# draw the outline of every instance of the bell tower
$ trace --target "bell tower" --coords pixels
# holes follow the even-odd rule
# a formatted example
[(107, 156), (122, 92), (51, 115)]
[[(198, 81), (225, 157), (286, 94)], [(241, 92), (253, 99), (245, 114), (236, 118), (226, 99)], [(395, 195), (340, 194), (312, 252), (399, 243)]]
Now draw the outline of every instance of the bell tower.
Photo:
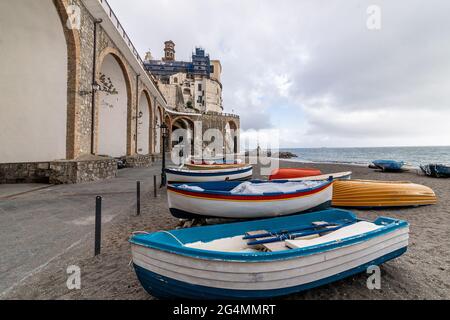
[(163, 59), (161, 60), (166, 61), (174, 61), (175, 59), (175, 43), (171, 40), (164, 42), (165, 46), (164, 51), (165, 54)]

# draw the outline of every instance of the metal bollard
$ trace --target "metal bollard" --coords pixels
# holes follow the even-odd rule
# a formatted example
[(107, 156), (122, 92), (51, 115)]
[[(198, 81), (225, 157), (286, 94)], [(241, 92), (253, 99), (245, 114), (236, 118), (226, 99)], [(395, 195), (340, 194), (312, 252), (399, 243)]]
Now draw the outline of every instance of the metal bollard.
[(140, 199), (141, 200), (140, 196), (141, 188), (141, 182), (139, 181), (137, 181), (137, 209), (136, 207), (137, 213), (136, 211), (137, 216), (139, 216), (141, 212), (141, 203)]
[(97, 195), (96, 200), (95, 221), (95, 256), (99, 255), (101, 251), (101, 236), (102, 216), (102, 197)]
[(157, 198), (157, 176), (155, 175), (153, 176), (154, 186), (154, 198)]

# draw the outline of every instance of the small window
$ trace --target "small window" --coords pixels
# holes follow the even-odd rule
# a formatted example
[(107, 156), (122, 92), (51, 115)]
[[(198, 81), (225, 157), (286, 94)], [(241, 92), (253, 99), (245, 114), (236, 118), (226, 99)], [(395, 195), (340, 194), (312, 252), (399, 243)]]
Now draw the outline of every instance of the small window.
[(198, 91), (202, 91), (202, 84), (198, 84)]
[(210, 69), (211, 71), (209, 72), (214, 73), (214, 66), (212, 65), (211, 64)]
[(178, 83), (178, 78), (176, 76), (174, 79), (174, 83), (178, 84), (176, 83)]

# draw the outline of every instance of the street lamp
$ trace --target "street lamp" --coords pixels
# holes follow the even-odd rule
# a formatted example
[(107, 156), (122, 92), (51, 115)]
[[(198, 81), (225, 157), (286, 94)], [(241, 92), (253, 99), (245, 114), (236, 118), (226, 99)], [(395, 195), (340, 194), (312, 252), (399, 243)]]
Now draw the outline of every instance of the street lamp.
[(226, 164), (226, 147), (224, 146), (221, 148), (223, 149), (222, 153), (223, 157), (223, 164)]
[(162, 123), (160, 126), (162, 138), (163, 138), (162, 149), (162, 164), (161, 183), (161, 188), (165, 187), (167, 183), (166, 170), (166, 157), (165, 159), (166, 153), (166, 143), (168, 136), (168, 128), (166, 124)]

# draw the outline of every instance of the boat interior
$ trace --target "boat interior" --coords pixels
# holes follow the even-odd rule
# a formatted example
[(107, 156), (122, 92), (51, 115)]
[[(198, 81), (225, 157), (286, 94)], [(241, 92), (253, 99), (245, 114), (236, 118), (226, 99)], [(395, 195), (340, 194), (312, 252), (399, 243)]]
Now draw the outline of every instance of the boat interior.
[(268, 182), (266, 181), (253, 180), (244, 182), (240, 181), (212, 182), (182, 184), (174, 185), (175, 188), (193, 191), (213, 193), (227, 194), (240, 195), (238, 194), (252, 195), (275, 194), (282, 194), (293, 193), (323, 186), (329, 183), (325, 181), (288, 181), (284, 180)]
[[(311, 247), (356, 236), (379, 229), (381, 226), (371, 222), (362, 221), (346, 224), (335, 224), (331, 226), (320, 227), (320, 222), (314, 222), (313, 225), (317, 225), (315, 229), (305, 230), (304, 235), (300, 232), (283, 233), (284, 237), (279, 234), (263, 230), (250, 232), (245, 235), (219, 239), (209, 242), (198, 242), (185, 244), (186, 247), (202, 250), (226, 252), (272, 252)], [(260, 238), (245, 239), (250, 235), (258, 236), (259, 233)]]

